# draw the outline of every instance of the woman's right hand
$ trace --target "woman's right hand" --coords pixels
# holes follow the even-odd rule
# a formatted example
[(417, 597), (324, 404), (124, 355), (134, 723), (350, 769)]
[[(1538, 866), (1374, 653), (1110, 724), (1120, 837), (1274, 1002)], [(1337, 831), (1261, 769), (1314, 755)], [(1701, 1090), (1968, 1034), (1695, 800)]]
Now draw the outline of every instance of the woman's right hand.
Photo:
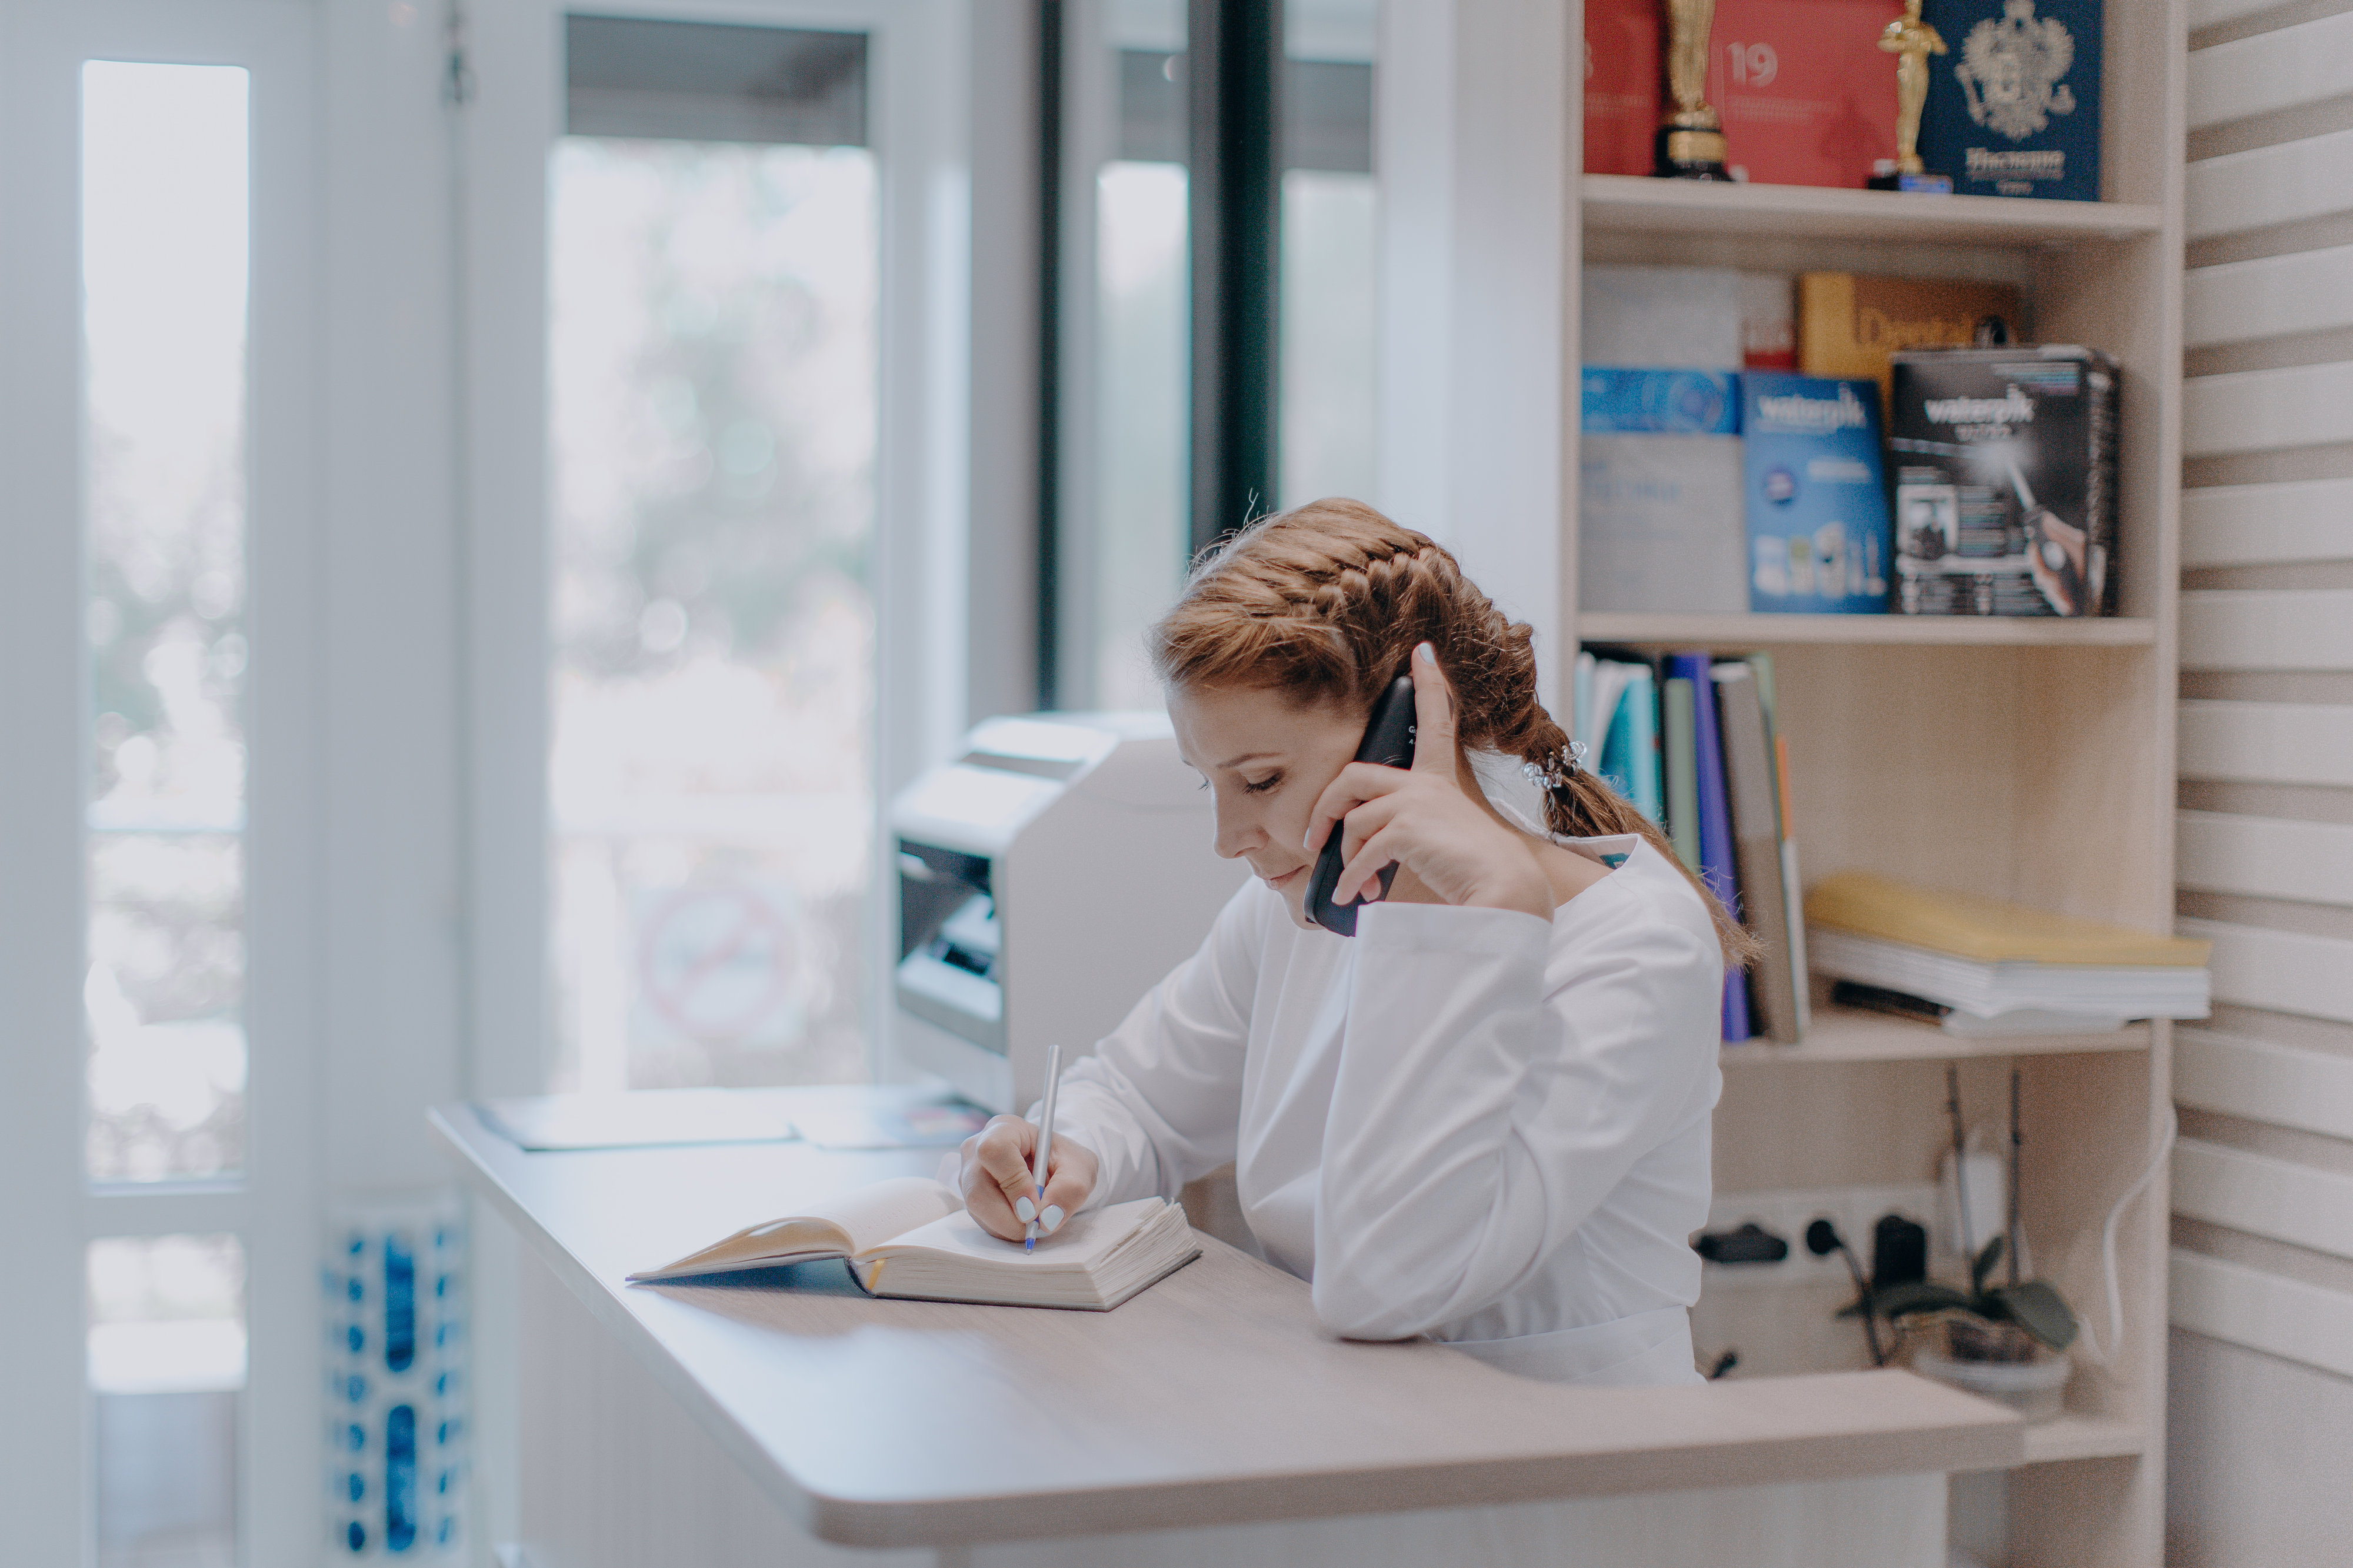
[(959, 1184), (969, 1213), (985, 1230), (1007, 1240), (1022, 1240), (1030, 1216), (1039, 1218), (1040, 1235), (1050, 1234), (1081, 1207), (1093, 1188), (1099, 1174), (1099, 1158), (1084, 1146), (1058, 1134), (1052, 1144), (1042, 1203), (1036, 1199), (1037, 1184), (1029, 1163), (1038, 1142), (1039, 1129), (1025, 1119), (1000, 1114), (962, 1144)]

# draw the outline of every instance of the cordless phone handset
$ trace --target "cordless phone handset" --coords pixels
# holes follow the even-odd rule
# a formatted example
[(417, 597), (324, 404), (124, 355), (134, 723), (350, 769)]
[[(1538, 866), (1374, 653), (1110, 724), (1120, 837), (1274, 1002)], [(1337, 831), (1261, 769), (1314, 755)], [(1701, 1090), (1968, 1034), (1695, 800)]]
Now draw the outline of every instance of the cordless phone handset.
[[(1414, 688), (1410, 676), (1398, 676), (1375, 702), (1363, 740), (1354, 755), (1356, 761), (1398, 768), (1411, 767), (1414, 756), (1416, 723)], [(1344, 823), (1332, 824), (1311, 876), (1306, 906), (1311, 919), (1338, 935), (1354, 937), (1358, 911), (1364, 902), (1380, 901), (1373, 898), (1343, 906), (1335, 904), (1331, 896), (1345, 867), (1342, 850)], [(1387, 898), (1398, 868), (1394, 861), (1378, 871), (1379, 898)]]

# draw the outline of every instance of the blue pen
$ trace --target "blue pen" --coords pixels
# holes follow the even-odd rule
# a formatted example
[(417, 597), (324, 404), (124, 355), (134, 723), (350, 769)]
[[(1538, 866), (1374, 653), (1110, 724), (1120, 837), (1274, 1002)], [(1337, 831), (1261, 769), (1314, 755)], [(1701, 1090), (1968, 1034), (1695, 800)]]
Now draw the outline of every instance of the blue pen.
[[(1039, 1140), (1033, 1164), (1033, 1179), (1036, 1188), (1033, 1203), (1041, 1211), (1043, 1206), (1043, 1186), (1048, 1175), (1062, 1047), (1057, 1042), (1050, 1047)], [(1034, 1217), (1027, 1223), (1025, 1234), (1025, 1253), (1033, 1252), (1039, 1234), (1039, 1220)]]

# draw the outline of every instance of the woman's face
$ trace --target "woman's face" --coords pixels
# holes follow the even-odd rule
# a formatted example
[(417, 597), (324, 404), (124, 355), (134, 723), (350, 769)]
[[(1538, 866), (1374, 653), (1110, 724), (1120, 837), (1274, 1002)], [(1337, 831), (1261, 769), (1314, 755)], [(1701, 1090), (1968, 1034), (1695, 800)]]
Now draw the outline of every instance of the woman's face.
[(1223, 857), (1241, 858), (1284, 899), (1295, 923), (1312, 930), (1303, 908), (1313, 856), (1302, 847), (1313, 806), (1325, 787), (1352, 759), (1362, 739), (1366, 718), (1324, 706), (1296, 707), (1277, 689), (1171, 689), (1166, 699), (1181, 758), (1202, 775), (1213, 797), (1215, 852)]

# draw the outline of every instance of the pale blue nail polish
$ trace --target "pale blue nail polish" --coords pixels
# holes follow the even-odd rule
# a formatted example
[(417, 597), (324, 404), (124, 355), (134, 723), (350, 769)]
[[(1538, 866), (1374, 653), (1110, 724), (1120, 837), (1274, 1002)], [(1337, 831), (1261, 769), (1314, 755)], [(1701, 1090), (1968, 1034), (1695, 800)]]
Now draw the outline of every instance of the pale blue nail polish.
[(1049, 1205), (1039, 1217), (1043, 1230), (1050, 1234), (1059, 1229), (1065, 1217), (1063, 1212), (1059, 1205)]
[(1037, 1211), (1032, 1199), (1028, 1196), (1022, 1196), (1016, 1201), (1014, 1208), (1017, 1218), (1023, 1223), (1027, 1224), (1037, 1217)]

